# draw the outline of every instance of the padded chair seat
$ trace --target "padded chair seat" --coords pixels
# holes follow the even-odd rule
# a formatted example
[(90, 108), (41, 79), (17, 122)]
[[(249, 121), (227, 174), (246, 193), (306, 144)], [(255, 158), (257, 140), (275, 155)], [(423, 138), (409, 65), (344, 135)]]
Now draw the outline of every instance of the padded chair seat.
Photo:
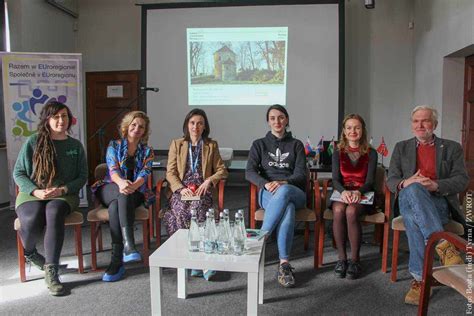
[[(381, 224), (385, 223), (385, 217), (384, 213), (378, 210), (376, 213), (369, 215), (363, 215), (360, 217), (360, 221), (370, 223)], [(331, 209), (326, 209), (323, 216), (325, 220), (333, 220), (333, 213)]]
[[(76, 211), (71, 213), (65, 218), (65, 226), (69, 226), (81, 224), (83, 223), (83, 217), (82, 213)], [(14, 222), (14, 228), (17, 232), (19, 230), (21, 226), (19, 218), (16, 218)]]
[(467, 263), (463, 265), (445, 266), (433, 268), (433, 277), (439, 282), (454, 289), (464, 296), (468, 299), (471, 294), (467, 293), (466, 289), (468, 289), (468, 270)]
[[(463, 225), (455, 221), (451, 220), (449, 220), (449, 222), (445, 225), (444, 226), (445, 231), (451, 232), (457, 235), (463, 235), (464, 233), (464, 229)], [(398, 216), (392, 220), (392, 229), (395, 230), (400, 231), (404, 231), (406, 230), (402, 216)]]
[[(316, 216), (314, 210), (306, 208), (304, 208), (296, 210), (295, 219), (295, 221), (312, 222), (316, 221)], [(264, 209), (258, 209), (255, 213), (255, 220), (259, 221), (263, 221), (264, 217)]]
[[(100, 206), (88, 212), (87, 219), (90, 222), (102, 222), (109, 221), (109, 218), (108, 209), (102, 206)], [(135, 209), (135, 220), (137, 220), (141, 221), (146, 220), (149, 218), (148, 209), (141, 205)]]

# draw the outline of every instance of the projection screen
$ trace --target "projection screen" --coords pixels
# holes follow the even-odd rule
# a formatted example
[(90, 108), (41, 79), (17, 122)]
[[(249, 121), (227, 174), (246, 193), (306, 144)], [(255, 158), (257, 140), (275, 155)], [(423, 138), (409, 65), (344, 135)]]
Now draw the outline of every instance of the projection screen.
[(248, 150), (253, 140), (264, 136), (269, 129), (265, 117), (267, 106), (278, 103), (286, 106), (290, 116), (290, 129), (295, 137), (305, 141), (308, 135), (314, 144), (322, 137), (327, 141), (338, 134), (338, 94), (339, 56), (338, 3), (325, 4), (172, 8), (146, 9), (145, 29), (146, 86), (160, 88), (159, 93), (147, 92), (147, 112), (151, 119), (151, 132), (150, 143), (156, 150), (167, 150), (171, 140), (182, 136), (182, 125), (186, 114), (195, 107), (203, 108), (208, 115), (212, 138), (218, 141), (220, 147), (230, 147), (236, 150)]

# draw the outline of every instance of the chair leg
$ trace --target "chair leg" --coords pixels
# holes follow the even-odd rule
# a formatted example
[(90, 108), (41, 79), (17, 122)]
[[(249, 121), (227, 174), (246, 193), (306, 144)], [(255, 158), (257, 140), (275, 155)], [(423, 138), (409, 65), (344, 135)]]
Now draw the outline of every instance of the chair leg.
[(325, 228), (325, 221), (321, 219), (320, 224), (319, 222), (319, 227), (318, 246), (318, 267), (322, 267), (323, 263), (324, 242)]
[(82, 238), (82, 229), (81, 224), (77, 224), (79, 225), (75, 225), (74, 229), (75, 233), (75, 237), (76, 251), (78, 259), (78, 269), (79, 273), (84, 273), (83, 255)]
[(148, 220), (144, 221), (143, 222), (143, 258), (144, 264), (147, 268), (149, 265), (149, 241), (148, 224)]
[(22, 243), (19, 232), (17, 230), (17, 243), (18, 257), (18, 261), (20, 276), (20, 280), (21, 282), (25, 282), (26, 280), (26, 276), (25, 261), (23, 244)]
[(309, 226), (309, 222), (305, 222), (305, 226), (304, 239), (304, 250), (307, 251), (309, 246), (309, 232), (310, 234)]
[(433, 280), (431, 276), (428, 276), (422, 283), (420, 299), (418, 310), (418, 316), (426, 316), (428, 312), (428, 308), (429, 302), (432, 283), (432, 279)]
[(388, 253), (389, 233), (389, 222), (386, 222), (383, 226), (383, 231), (382, 250), (382, 271), (383, 273), (387, 273), (388, 258)]
[(147, 222), (149, 229), (149, 240), (152, 240), (154, 236), (154, 229), (153, 212), (151, 207), (151, 211), (149, 207), (149, 218)]
[(91, 266), (92, 270), (97, 270), (97, 255), (96, 242), (97, 234), (96, 236), (97, 230), (97, 223), (95, 222), (90, 222), (91, 230)]
[(319, 226), (320, 226), (318, 222), (316, 221), (314, 224), (314, 261), (313, 266), (314, 264), (314, 269), (317, 269), (319, 266)]
[(392, 255), (392, 262), (391, 275), (391, 279), (392, 283), (397, 281), (397, 277), (398, 257), (398, 249), (399, 245), (400, 231), (396, 230), (394, 230), (393, 236)]
[(99, 251), (103, 251), (103, 247), (102, 230), (102, 226), (100, 222), (97, 227), (97, 235), (98, 249)]

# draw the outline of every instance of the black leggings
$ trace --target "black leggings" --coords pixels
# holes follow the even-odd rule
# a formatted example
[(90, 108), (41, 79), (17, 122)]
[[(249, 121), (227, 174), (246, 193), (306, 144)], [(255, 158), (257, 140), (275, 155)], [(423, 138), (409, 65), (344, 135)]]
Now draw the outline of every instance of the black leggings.
[(102, 204), (108, 207), (110, 231), (112, 239), (112, 243), (122, 243), (123, 239), (121, 231), (121, 227), (133, 226), (135, 218), (135, 208), (144, 202), (144, 195), (140, 192), (136, 191), (131, 195), (120, 194), (118, 185), (114, 183), (108, 183), (100, 188), (98, 191), (98, 197)]
[(46, 264), (59, 264), (59, 259), (63, 244), (65, 227), (64, 224), (66, 215), (70, 213), (70, 207), (68, 203), (62, 200), (48, 200), (44, 201), (30, 201), (22, 204), (15, 209), (21, 224), (20, 235), (25, 251), (28, 254), (34, 250), (45, 226), (44, 244)]

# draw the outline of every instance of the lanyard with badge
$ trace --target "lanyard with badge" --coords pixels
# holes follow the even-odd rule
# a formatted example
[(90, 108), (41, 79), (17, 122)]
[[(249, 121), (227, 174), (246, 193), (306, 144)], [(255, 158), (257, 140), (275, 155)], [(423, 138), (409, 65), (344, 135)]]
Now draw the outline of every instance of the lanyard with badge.
[(193, 156), (192, 145), (190, 141), (189, 146), (189, 157), (191, 170), (193, 174), (196, 172), (197, 172), (197, 166), (199, 159), (200, 149), (201, 151), (203, 141), (201, 140), (199, 140), (197, 147), (198, 145), (196, 159), (194, 162)]

